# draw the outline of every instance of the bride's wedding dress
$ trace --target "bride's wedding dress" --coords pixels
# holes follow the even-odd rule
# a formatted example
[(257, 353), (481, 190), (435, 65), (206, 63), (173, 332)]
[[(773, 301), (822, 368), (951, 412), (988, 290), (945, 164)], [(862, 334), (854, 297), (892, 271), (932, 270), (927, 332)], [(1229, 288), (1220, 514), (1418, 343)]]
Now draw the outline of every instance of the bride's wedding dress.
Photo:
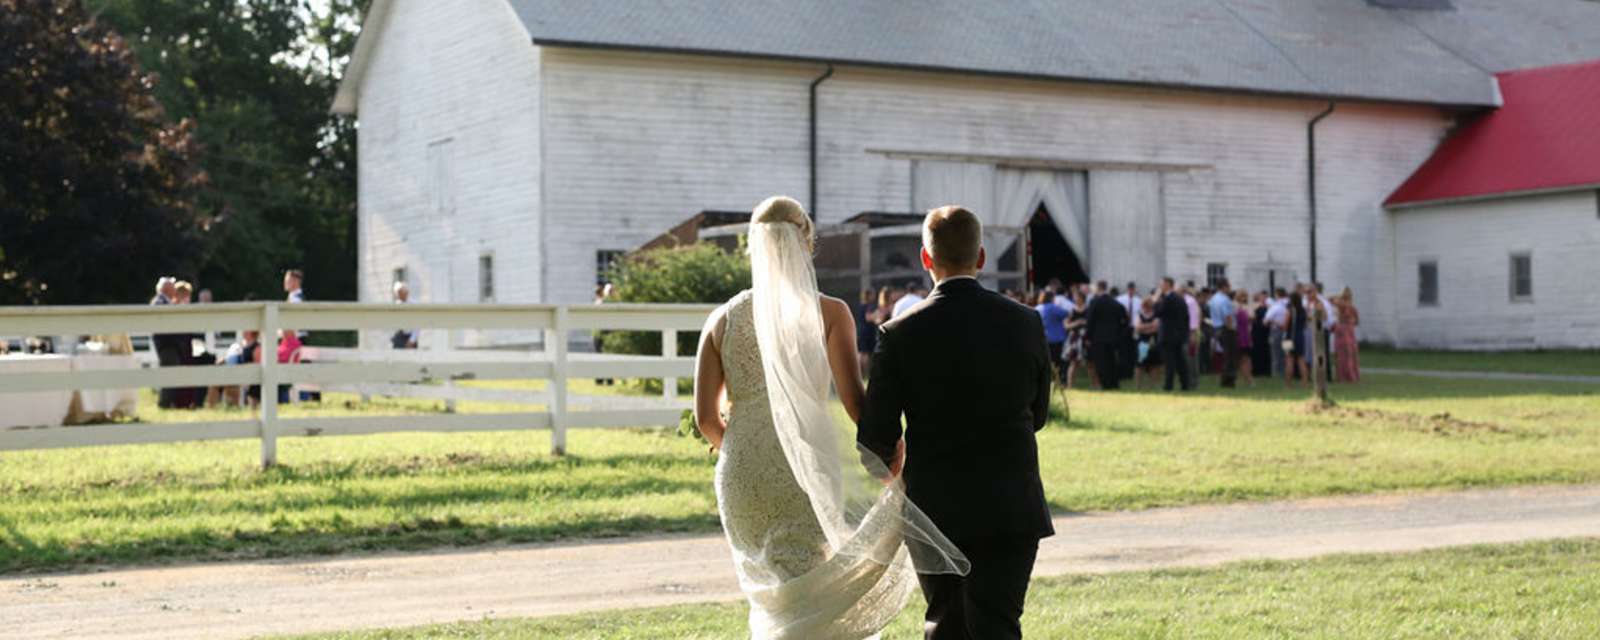
[(875, 455), (857, 453), (854, 424), (836, 422), (829, 393), (832, 377), (825, 346), (826, 335), (810, 252), (801, 226), (786, 222), (752, 222), (749, 240), (753, 287), (732, 299), (719, 312), (722, 324), (709, 328), (718, 350), (730, 407), (715, 479), (719, 511), (742, 587), (750, 604), (750, 631), (756, 639), (858, 640), (873, 637), (903, 609), (917, 584), (916, 573), (966, 573), (968, 561), (905, 496), (903, 481), (882, 482), (888, 468)]
[(806, 493), (796, 482), (775, 428), (752, 318), (751, 296), (747, 290), (729, 302), (721, 350), (731, 410), (715, 481), (721, 519), (732, 550), (742, 587), (751, 600), (750, 627), (755, 638), (861, 639), (878, 631), (904, 607), (917, 582), (904, 548), (897, 550), (888, 566), (867, 557), (842, 557), (830, 564), (829, 543)]

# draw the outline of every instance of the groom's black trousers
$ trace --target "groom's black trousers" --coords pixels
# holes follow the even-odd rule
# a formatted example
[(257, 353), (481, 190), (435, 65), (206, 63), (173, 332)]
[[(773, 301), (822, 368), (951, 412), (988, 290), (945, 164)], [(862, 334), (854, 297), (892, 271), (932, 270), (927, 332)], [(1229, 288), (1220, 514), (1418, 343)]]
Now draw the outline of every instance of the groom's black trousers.
[(971, 562), (971, 570), (967, 576), (944, 574), (918, 574), (928, 607), (925, 619), (925, 639), (930, 640), (1001, 640), (1022, 638), (1020, 620), (1038, 548), (1038, 536), (977, 538), (956, 544)]

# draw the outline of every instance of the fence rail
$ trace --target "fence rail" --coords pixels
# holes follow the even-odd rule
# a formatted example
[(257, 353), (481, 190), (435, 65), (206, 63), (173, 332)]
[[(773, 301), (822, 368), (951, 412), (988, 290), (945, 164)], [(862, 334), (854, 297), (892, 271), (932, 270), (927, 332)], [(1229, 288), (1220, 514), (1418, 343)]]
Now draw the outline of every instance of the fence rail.
[[(464, 305), (258, 302), (171, 306), (0, 307), (0, 336), (159, 333), (259, 330), (262, 362), (231, 366), (195, 366), (97, 371), (0, 373), (0, 404), (8, 393), (114, 388), (258, 385), (264, 390), (255, 418), (212, 422), (118, 424), (90, 426), (49, 426), (0, 430), (0, 451), (142, 443), (260, 438), (262, 466), (275, 465), (277, 438), (421, 431), (549, 430), (553, 452), (564, 453), (568, 429), (676, 424), (687, 403), (676, 398), (676, 379), (693, 376), (693, 358), (675, 354), (677, 331), (699, 331), (713, 307), (706, 305), (624, 304), (608, 305)], [(543, 351), (390, 350), (306, 348), (312, 362), (279, 364), (276, 360), (278, 330), (393, 330), (399, 328), (543, 331)], [(276, 388), (280, 384), (317, 385), (369, 394), (541, 404), (544, 410), (485, 414), (279, 418)], [(570, 332), (597, 330), (660, 331), (663, 335), (661, 356), (625, 356), (569, 353)], [(588, 410), (573, 410), (567, 382), (573, 378), (662, 378), (665, 397), (653, 400), (633, 398), (587, 403)], [(549, 381), (543, 392), (437, 386), (433, 383), (464, 379), (540, 379)]]

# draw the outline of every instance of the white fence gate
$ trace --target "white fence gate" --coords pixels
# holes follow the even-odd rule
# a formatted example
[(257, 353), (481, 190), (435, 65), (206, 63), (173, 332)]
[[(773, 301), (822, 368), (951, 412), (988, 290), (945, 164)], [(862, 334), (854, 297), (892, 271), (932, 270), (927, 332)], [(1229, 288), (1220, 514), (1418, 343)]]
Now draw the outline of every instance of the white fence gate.
[[(93, 389), (259, 385), (263, 390), (256, 418), (224, 421), (17, 428), (0, 431), (0, 451), (143, 443), (260, 438), (262, 465), (275, 464), (278, 437), (348, 435), (412, 431), (550, 430), (552, 451), (564, 454), (568, 429), (677, 424), (689, 402), (675, 398), (676, 379), (693, 376), (693, 356), (675, 354), (677, 331), (699, 331), (713, 307), (709, 305), (463, 305), (257, 302), (169, 306), (0, 307), (0, 336), (166, 333), (260, 330), (261, 362), (231, 366), (187, 366), (122, 370), (0, 374), (0, 407), (8, 393)], [(491, 352), (327, 349), (310, 352), (325, 361), (277, 364), (277, 329), (303, 330), (390, 330), (408, 328), (544, 331), (544, 350)], [(279, 418), (276, 387), (283, 384), (305, 384), (383, 394), (493, 400), (545, 405), (543, 411), (479, 414)], [(662, 331), (662, 356), (568, 353), (569, 332), (596, 330)], [(567, 381), (574, 378), (662, 378), (667, 396), (661, 399), (630, 398), (571, 407)], [(421, 384), (462, 379), (548, 379), (544, 393), (460, 388), (430, 391)]]

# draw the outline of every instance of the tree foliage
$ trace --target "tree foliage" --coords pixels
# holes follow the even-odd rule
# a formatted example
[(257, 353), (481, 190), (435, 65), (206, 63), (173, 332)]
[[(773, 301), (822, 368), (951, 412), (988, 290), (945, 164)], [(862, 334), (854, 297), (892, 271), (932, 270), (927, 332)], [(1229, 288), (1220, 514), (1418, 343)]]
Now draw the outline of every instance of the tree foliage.
[[(727, 251), (712, 243), (698, 243), (689, 246), (659, 249), (636, 254), (618, 262), (610, 274), (616, 301), (639, 303), (723, 303), (751, 285), (751, 275), (748, 257), (742, 245), (734, 251)], [(603, 335), (603, 347), (606, 352), (657, 355), (661, 353), (661, 335), (657, 332), (638, 332), (616, 331)], [(698, 340), (698, 332), (679, 332), (678, 354), (693, 354)]]
[(355, 124), (353, 119), (328, 113), (345, 63), (355, 44), (360, 15), (370, 0), (87, 0), (88, 5), (126, 36), (145, 67), (160, 77), (155, 96), (174, 117), (193, 119), (200, 152), (197, 160), (210, 179), (196, 195), (196, 208), (209, 218), (210, 233), (198, 272), (191, 275), (200, 286), (212, 288), (219, 299), (278, 298), (282, 269), (299, 267), (307, 273), (306, 294), (313, 299), (355, 299)]
[(192, 164), (196, 149), (194, 121), (171, 122), (152, 93), (156, 80), (142, 70), (124, 40), (72, 0), (0, 0), (0, 133), (0, 304), (134, 301), (149, 294), (155, 275), (188, 270), (199, 257), (205, 222), (191, 206), (192, 193), (206, 186), (205, 175)]

